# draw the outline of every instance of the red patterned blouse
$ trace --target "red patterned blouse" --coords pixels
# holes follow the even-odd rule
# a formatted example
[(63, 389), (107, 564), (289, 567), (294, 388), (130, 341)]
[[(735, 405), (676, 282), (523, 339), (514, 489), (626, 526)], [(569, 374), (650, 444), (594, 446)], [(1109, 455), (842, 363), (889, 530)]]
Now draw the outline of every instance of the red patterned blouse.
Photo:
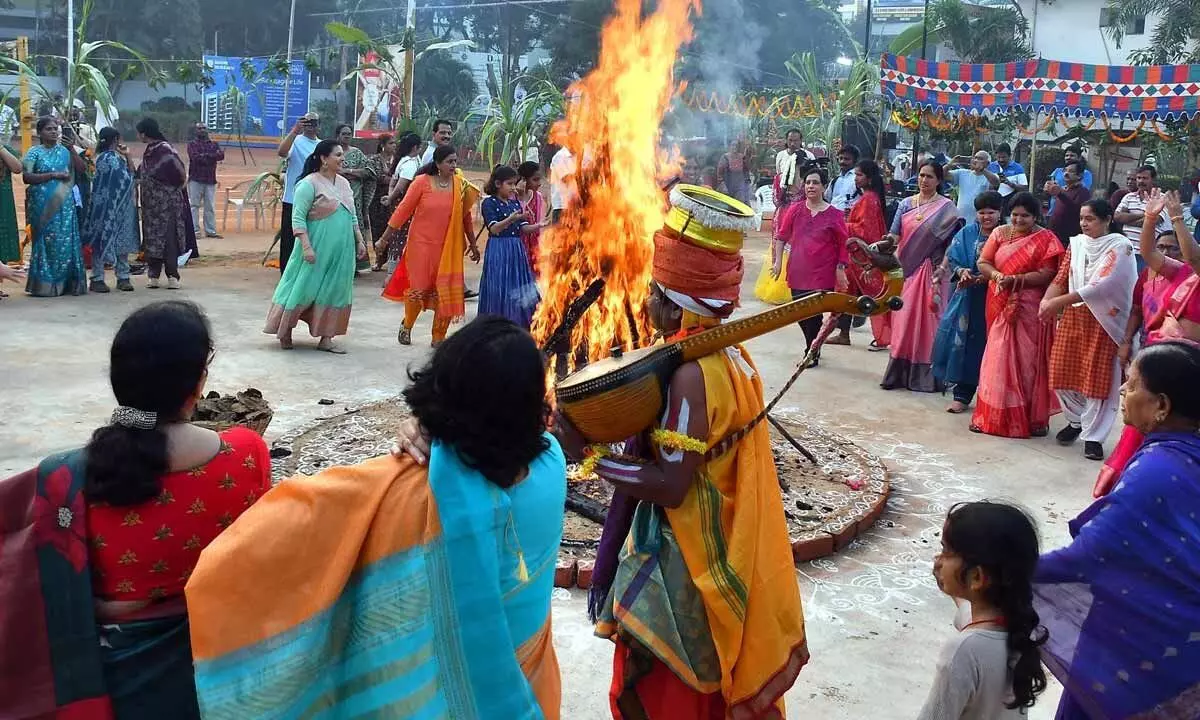
[(219, 452), (209, 463), (191, 470), (171, 473), (163, 477), (161, 494), (154, 500), (137, 506), (114, 507), (103, 504), (89, 504), (87, 512), (90, 557), (94, 596), (106, 600), (157, 600), (182, 595), (184, 586), (199, 559), (200, 552), (265, 492), (270, 489), (270, 461), (267, 445), (257, 433), (237, 426), (220, 434), (221, 444)]

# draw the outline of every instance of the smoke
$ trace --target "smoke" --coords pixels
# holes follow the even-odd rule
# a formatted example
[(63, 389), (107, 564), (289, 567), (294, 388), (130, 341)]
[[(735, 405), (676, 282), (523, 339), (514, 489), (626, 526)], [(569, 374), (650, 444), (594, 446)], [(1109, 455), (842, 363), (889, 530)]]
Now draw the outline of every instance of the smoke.
[[(704, 111), (687, 107), (681, 102), (676, 103), (664, 125), (668, 143), (692, 140), (681, 147), (690, 176), (716, 161), (711, 156), (724, 151), (733, 139), (752, 136), (750, 122), (744, 117), (728, 110), (728, 102), (744, 90), (763, 85), (760, 54), (770, 33), (747, 8), (744, 0), (701, 0), (701, 14), (694, 19), (695, 37), (682, 53), (680, 78), (688, 83), (687, 96), (697, 93), (708, 103), (715, 100), (715, 106)], [(705, 138), (702, 143), (695, 138)]]

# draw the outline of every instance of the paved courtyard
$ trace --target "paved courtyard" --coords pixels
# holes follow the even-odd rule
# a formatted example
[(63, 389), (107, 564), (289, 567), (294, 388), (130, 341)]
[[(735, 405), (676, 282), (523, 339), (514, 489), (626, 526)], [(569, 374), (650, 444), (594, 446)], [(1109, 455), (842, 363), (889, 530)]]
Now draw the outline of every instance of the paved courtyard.
[[(868, 331), (856, 330), (853, 347), (828, 347), (820, 367), (805, 374), (781, 404), (782, 411), (828, 425), (884, 458), (893, 474), (893, 492), (880, 523), (837, 556), (804, 564), (796, 571), (805, 604), (812, 660), (788, 696), (788, 718), (912, 718), (917, 714), (933, 674), (939, 644), (952, 634), (952, 603), (937, 590), (930, 573), (943, 515), (955, 501), (984, 497), (1013, 499), (1028, 508), (1039, 522), (1046, 548), (1066, 542), (1066, 522), (1087, 504), (1097, 464), (1083, 460), (1080, 448), (1059, 448), (1051, 439), (1011, 441), (969, 434), (966, 417), (944, 413), (947, 398), (878, 389), (887, 353), (867, 353)], [(208, 388), (225, 392), (258, 387), (276, 410), (268, 441), (350, 408), (396, 396), (405, 383), (405, 370), (427, 357), (431, 316), (421, 317), (411, 348), (395, 343), (403, 308), (378, 297), (383, 275), (360, 276), (345, 357), (315, 352), (315, 341), (297, 332), (297, 351), (285, 353), (261, 329), (278, 271), (257, 265), (267, 239), (245, 235), (234, 240), (204, 240), (205, 259), (184, 269), (183, 291), (146, 290), (136, 277), (137, 292), (35, 300), (6, 285), (13, 297), (0, 302), (0, 376), (4, 383), (0, 421), (0, 477), (25, 468), (52, 451), (78, 446), (109, 416), (114, 404), (107, 381), (107, 355), (112, 336), (125, 314), (142, 304), (166, 297), (188, 298), (206, 309), (214, 329), (217, 348)], [(579, 720), (606, 718), (611, 646), (590, 636), (583, 592), (557, 590), (554, 608), (555, 638), (563, 673), (564, 717)], [(798, 328), (755, 339), (749, 345), (770, 391), (788, 378), (803, 340)], [(759, 237), (748, 244), (742, 314), (763, 309), (751, 291), (766, 245)], [(1054, 685), (1030, 716), (1050, 719), (1059, 690)], [(468, 285), (477, 287), (479, 265), (468, 265)]]

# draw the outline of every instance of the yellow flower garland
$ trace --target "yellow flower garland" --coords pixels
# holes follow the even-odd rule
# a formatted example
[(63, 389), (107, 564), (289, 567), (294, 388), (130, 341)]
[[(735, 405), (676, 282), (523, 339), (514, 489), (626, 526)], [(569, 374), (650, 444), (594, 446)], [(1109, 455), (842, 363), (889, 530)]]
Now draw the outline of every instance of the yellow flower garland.
[(663, 448), (699, 453), (706, 453), (709, 447), (705, 441), (694, 438), (682, 433), (661, 428), (657, 428), (651, 434), (651, 439), (654, 443)]

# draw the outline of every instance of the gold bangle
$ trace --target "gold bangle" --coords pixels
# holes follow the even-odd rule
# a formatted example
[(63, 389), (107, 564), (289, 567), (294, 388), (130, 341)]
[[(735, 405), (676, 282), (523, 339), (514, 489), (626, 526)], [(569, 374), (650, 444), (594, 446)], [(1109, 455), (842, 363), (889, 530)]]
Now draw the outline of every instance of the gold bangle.
[(1180, 222), (1184, 219), (1182, 215), (1177, 215), (1179, 216), (1172, 216), (1168, 219), (1172, 222), (1170, 223)]

